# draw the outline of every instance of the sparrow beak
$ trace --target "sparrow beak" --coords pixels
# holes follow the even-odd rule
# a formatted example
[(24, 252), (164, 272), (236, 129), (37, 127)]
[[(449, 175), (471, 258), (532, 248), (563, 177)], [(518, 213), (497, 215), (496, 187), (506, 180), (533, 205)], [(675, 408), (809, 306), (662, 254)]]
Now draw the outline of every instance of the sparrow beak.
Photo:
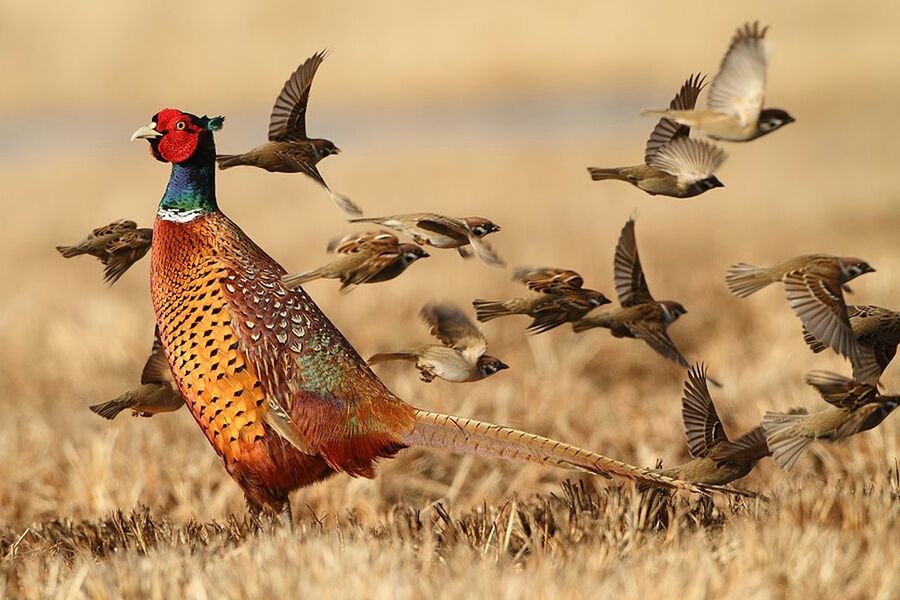
[(341, 152), (340, 148), (334, 147), (333, 152), (333, 154), (340, 154)]
[(156, 123), (151, 122), (150, 124), (139, 128), (131, 135), (130, 141), (134, 141), (137, 139), (151, 139), (160, 137), (163, 135), (155, 129)]
[(496, 366), (497, 370), (502, 370), (507, 369), (510, 367), (504, 363), (500, 362), (498, 362), (498, 363)]

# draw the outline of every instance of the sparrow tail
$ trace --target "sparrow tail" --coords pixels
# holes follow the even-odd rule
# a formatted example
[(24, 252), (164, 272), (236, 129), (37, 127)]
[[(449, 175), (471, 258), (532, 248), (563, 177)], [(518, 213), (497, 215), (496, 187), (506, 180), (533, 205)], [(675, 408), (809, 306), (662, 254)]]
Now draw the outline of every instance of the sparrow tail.
[(132, 403), (128, 400), (115, 399), (103, 403), (92, 405), (88, 408), (93, 412), (106, 419), (111, 420), (115, 418), (122, 411), (130, 407)]
[(403, 352), (399, 352), (395, 353), (378, 353), (370, 357), (367, 362), (368, 365), (373, 365), (385, 362), (398, 360), (413, 361), (417, 359), (414, 353)]
[(773, 276), (769, 268), (763, 267), (758, 267), (744, 263), (740, 263), (731, 267), (728, 271), (725, 280), (728, 288), (736, 297), (746, 297), (777, 281)]
[(806, 448), (813, 442), (815, 437), (798, 433), (798, 424), (809, 415), (803, 414), (786, 414), (766, 412), (763, 418), (762, 426), (764, 430), (768, 447), (772, 453), (774, 461), (783, 469), (790, 469)]
[(471, 454), (486, 457), (525, 461), (585, 472), (609, 478), (618, 477), (656, 487), (681, 489), (693, 492), (703, 491), (707, 488), (678, 480), (598, 454), (557, 441), (514, 429), (464, 418), (420, 410), (416, 410), (416, 422), (414, 428), (401, 439), (405, 445), (441, 449), (460, 454)]
[(477, 299), (472, 302), (476, 313), (476, 317), (479, 322), (486, 322), (501, 317), (517, 314), (505, 306), (503, 301), (493, 301)]
[(78, 246), (64, 246), (56, 246), (56, 250), (60, 252), (63, 257), (70, 258), (82, 254), (82, 252)]
[(305, 283), (322, 277), (323, 276), (321, 267), (310, 271), (293, 274), (289, 274), (282, 277), (282, 283), (289, 288), (294, 288)]
[(605, 180), (625, 180), (626, 178), (622, 173), (620, 168), (605, 168), (587, 167), (592, 180), (596, 181)]
[(236, 166), (246, 165), (247, 163), (243, 160), (243, 155), (237, 154), (239, 155), (216, 155), (215, 159), (218, 164), (219, 169), (224, 170)]

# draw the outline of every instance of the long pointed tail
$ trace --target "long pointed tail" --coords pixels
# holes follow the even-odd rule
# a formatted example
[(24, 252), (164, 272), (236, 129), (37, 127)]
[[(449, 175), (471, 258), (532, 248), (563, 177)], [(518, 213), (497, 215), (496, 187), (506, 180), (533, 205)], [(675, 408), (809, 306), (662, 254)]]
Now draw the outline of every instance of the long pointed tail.
[(625, 180), (627, 179), (620, 168), (605, 168), (587, 167), (592, 180), (596, 181), (605, 180)]
[(399, 352), (395, 353), (378, 353), (370, 357), (367, 362), (368, 365), (373, 365), (385, 362), (398, 360), (413, 361), (417, 360), (415, 354), (407, 352)]
[(787, 470), (791, 468), (806, 448), (814, 441), (814, 437), (800, 433), (797, 425), (809, 416), (804, 413), (788, 414), (765, 412), (762, 424), (768, 446), (776, 463), (782, 468)]
[(61, 246), (56, 246), (56, 250), (60, 252), (63, 257), (70, 258), (81, 254), (84, 252), (77, 246), (67, 246), (59, 245)]
[(772, 274), (769, 268), (755, 266), (743, 263), (739, 263), (731, 267), (728, 271), (725, 280), (728, 288), (736, 297), (746, 297), (775, 282), (777, 279), (773, 278)]
[(515, 314), (515, 312), (506, 307), (504, 301), (494, 301), (477, 299), (472, 302), (478, 322), (486, 322), (498, 318)]
[(639, 467), (630, 465), (568, 444), (521, 431), (475, 420), (420, 410), (416, 410), (416, 423), (414, 428), (401, 439), (407, 445), (441, 449), (463, 454), (472, 454), (488, 457), (527, 461), (543, 465), (550, 465), (565, 469), (578, 470), (608, 478), (619, 477), (655, 487), (676, 488), (694, 492), (717, 488), (708, 488), (688, 483)]
[(318, 268), (309, 271), (293, 274), (289, 274), (282, 277), (282, 282), (289, 288), (294, 288), (305, 283), (322, 277), (322, 268)]
[(219, 169), (224, 170), (236, 166), (247, 165), (242, 154), (234, 154), (232, 155), (216, 155), (215, 159), (218, 164)]

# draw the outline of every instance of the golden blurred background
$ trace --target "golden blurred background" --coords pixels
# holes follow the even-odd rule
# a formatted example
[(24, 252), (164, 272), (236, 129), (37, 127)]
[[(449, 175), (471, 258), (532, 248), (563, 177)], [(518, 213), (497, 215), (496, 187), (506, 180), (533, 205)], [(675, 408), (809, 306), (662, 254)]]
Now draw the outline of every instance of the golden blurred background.
[[(723, 274), (733, 262), (770, 263), (798, 254), (820, 252), (865, 257), (878, 271), (855, 282), (853, 302), (899, 308), (900, 157), (900, 5), (893, 2), (482, 2), (172, 2), (136, 3), (96, 1), (46, 4), (0, 1), (0, 178), (2, 182), (0, 350), (0, 522), (16, 527), (52, 515), (90, 517), (143, 503), (174, 518), (216, 518), (243, 511), (240, 491), (226, 476), (186, 411), (145, 420), (122, 416), (111, 424), (88, 412), (87, 405), (110, 398), (136, 381), (153, 337), (146, 258), (109, 289), (94, 259), (62, 260), (53, 246), (78, 240), (91, 228), (122, 217), (150, 226), (169, 171), (128, 135), (164, 106), (227, 117), (216, 143), (222, 152), (241, 151), (264, 140), (272, 102), (289, 73), (316, 50), (332, 50), (316, 76), (307, 122), (310, 134), (333, 140), (344, 152), (319, 165), (330, 186), (361, 204), (367, 216), (422, 211), (488, 216), (504, 228), (490, 240), (511, 265), (551, 265), (577, 269), (591, 286), (612, 296), (612, 252), (622, 224), (636, 214), (638, 245), (654, 295), (683, 302), (689, 312), (670, 332), (690, 359), (706, 361), (725, 387), (712, 393), (731, 433), (751, 428), (765, 409), (824, 406), (801, 379), (809, 368), (850, 369), (833, 354), (814, 356), (802, 342), (799, 323), (775, 288), (741, 301), (726, 293)], [(408, 364), (377, 368), (394, 392), (417, 406), (490, 420), (557, 437), (638, 464), (686, 459), (680, 426), (681, 371), (636, 341), (614, 340), (604, 330), (576, 336), (565, 327), (534, 338), (524, 335), (525, 318), (508, 318), (485, 325), (493, 353), (513, 367), (478, 385), (422, 384)], [(714, 74), (736, 26), (755, 19), (769, 25), (773, 51), (766, 104), (788, 109), (798, 122), (753, 144), (726, 145), (730, 157), (718, 175), (726, 187), (686, 201), (648, 196), (625, 184), (591, 182), (585, 167), (637, 164), (654, 121), (637, 115), (642, 108), (664, 106), (691, 72)], [(505, 271), (458, 259), (454, 251), (436, 251), (397, 280), (339, 295), (335, 281), (314, 282), (306, 288), (363, 355), (423, 342), (428, 336), (415, 314), (427, 301), (450, 300), (468, 308), (473, 297), (503, 297), (520, 291)], [(299, 501), (321, 511), (379, 514), (395, 500), (448, 498), (463, 507), (556, 488), (559, 472), (409, 451), (382, 466), (374, 482), (340, 478), (298, 493)], [(218, 176), (219, 206), (289, 270), (306, 270), (326, 260), (326, 242), (354, 230), (319, 187), (305, 177), (236, 168)], [(897, 422), (805, 460), (801, 468), (831, 477), (880, 474), (897, 458)], [(746, 484), (765, 491), (790, 478), (764, 463)], [(889, 390), (900, 386), (896, 364), (882, 379)]]

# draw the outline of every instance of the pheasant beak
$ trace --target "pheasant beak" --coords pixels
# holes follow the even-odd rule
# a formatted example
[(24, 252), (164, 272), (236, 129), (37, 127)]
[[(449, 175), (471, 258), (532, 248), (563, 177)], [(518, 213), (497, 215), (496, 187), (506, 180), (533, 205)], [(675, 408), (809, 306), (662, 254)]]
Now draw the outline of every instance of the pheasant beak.
[(130, 141), (133, 141), (137, 139), (151, 139), (160, 137), (163, 135), (156, 130), (156, 123), (151, 122), (149, 125), (143, 126), (136, 130), (131, 136)]

